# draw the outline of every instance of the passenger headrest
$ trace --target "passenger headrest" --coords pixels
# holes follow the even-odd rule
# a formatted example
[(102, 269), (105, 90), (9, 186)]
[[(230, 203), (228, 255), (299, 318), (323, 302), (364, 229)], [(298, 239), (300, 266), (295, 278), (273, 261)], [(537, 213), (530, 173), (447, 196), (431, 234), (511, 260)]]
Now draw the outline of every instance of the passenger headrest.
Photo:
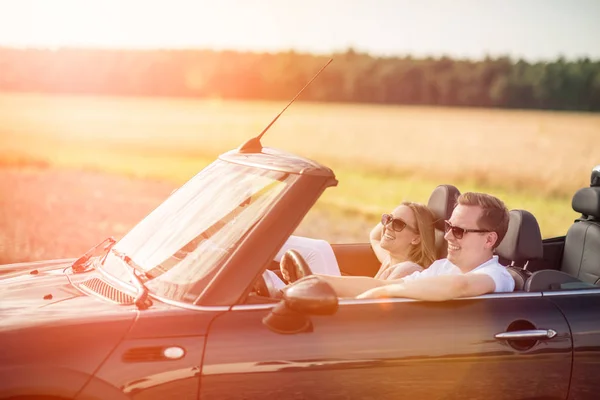
[(586, 216), (592, 216), (600, 219), (600, 187), (589, 187), (578, 190), (575, 194), (572, 200), (572, 208), (577, 212), (581, 213)]
[(501, 257), (511, 261), (520, 262), (525, 262), (532, 259), (541, 259), (543, 255), (543, 247), (540, 229), (537, 220), (532, 214), (525, 210), (511, 210), (509, 213), (509, 223), (507, 233), (495, 252)]
[(591, 174), (591, 181), (590, 186), (592, 187), (596, 186), (600, 186), (600, 165), (599, 165), (595, 167), (594, 167)]
[(444, 221), (449, 219), (455, 206), (460, 193), (460, 192), (454, 185), (439, 185), (434, 190), (430, 196), (427, 204), (434, 214), (436, 219), (435, 234), (436, 256), (439, 258), (445, 258), (447, 254), (447, 244), (444, 238)]
[(449, 219), (456, 204), (457, 199), (461, 192), (453, 185), (438, 185), (430, 195), (427, 206), (434, 212), (436, 219), (436, 229), (444, 230), (444, 221)]

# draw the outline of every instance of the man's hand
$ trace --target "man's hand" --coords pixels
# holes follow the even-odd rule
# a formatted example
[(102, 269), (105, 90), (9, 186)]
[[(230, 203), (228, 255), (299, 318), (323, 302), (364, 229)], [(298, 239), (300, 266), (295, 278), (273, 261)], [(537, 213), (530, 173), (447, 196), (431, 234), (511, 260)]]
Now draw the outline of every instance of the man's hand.
[(384, 287), (380, 287), (371, 289), (358, 295), (358, 296), (355, 298), (360, 299), (383, 298), (388, 297), (385, 285)]

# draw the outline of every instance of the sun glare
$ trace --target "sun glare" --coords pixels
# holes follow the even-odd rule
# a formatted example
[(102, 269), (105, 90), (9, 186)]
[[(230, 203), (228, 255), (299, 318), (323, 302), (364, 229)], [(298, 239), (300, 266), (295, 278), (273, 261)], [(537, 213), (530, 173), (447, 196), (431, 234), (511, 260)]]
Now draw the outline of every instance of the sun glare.
[(307, 0), (300, 2), (259, 0), (0, 0), (0, 46), (35, 47), (53, 47), (172, 48), (201, 48), (261, 51), (285, 51), (290, 49), (319, 53), (345, 51), (348, 47), (381, 55), (410, 54), (414, 56), (451, 55), (458, 57), (479, 57), (511, 54), (518, 57), (554, 59), (560, 54), (569, 57), (581, 56), (598, 57), (597, 37), (599, 30), (600, 3), (587, 0), (560, 0), (547, 7), (538, 7), (544, 0), (522, 2), (516, 7), (491, 1), (473, 2), (469, 0), (442, 1), (378, 0), (375, 8), (370, 0), (326, 0)]
[(170, 2), (166, 1), (128, 1), (112, 0), (94, 1), (72, 0), (30, 0), (12, 3), (1, 8), (9, 7), (12, 18), (0, 28), (0, 35), (16, 46), (35, 46), (58, 47), (62, 46), (143, 48), (172, 47), (251, 48), (258, 50), (256, 43), (264, 49), (283, 48), (294, 45), (294, 35), (299, 34), (297, 29), (284, 24), (277, 11), (270, 8), (266, 2), (251, 4), (236, 0), (209, 2), (187, 0)]
[(121, 14), (114, 1), (98, 2), (89, 2), (74, 0), (56, 0), (52, 1), (30, 1), (19, 3), (14, 3), (12, 12), (19, 16), (11, 22), (16, 25), (15, 30), (20, 34), (14, 38), (17, 45), (26, 45), (30, 42), (38, 42), (41, 38), (46, 46), (61, 46), (72, 43), (80, 46), (92, 45), (119, 46), (127, 34), (122, 28)]

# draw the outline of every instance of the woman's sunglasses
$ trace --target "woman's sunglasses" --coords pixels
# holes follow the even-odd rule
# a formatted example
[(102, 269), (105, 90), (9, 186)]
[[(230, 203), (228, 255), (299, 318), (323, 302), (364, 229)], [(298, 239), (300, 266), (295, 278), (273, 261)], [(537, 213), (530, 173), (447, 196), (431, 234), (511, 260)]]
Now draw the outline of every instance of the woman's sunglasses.
[(453, 236), (457, 239), (462, 239), (465, 233), (471, 232), (476, 233), (485, 233), (492, 232), (488, 230), (474, 229), (467, 229), (455, 226), (453, 226), (450, 222), (446, 220), (445, 223), (445, 231), (446, 233), (450, 231), (451, 229)]
[(410, 230), (415, 233), (419, 233), (416, 229), (407, 224), (404, 220), (398, 218), (394, 218), (391, 214), (383, 214), (381, 220), (382, 225), (386, 227), (391, 224), (391, 229), (397, 232), (400, 232), (406, 228)]

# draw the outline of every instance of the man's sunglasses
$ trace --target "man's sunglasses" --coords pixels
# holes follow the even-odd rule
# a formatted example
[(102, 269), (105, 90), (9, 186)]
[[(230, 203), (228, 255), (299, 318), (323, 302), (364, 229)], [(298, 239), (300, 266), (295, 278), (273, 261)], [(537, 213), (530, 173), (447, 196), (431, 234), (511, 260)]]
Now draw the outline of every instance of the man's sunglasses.
[(397, 232), (400, 232), (406, 228), (410, 230), (415, 233), (419, 232), (414, 228), (409, 225), (403, 220), (399, 218), (395, 218), (390, 214), (383, 214), (381, 220), (382, 225), (386, 227), (391, 224), (391, 229)]
[(474, 229), (467, 229), (455, 226), (453, 226), (450, 222), (446, 220), (445, 223), (445, 231), (446, 233), (450, 231), (451, 229), (453, 236), (457, 239), (462, 239), (465, 233), (471, 232), (476, 233), (485, 233), (492, 232), (488, 230)]

